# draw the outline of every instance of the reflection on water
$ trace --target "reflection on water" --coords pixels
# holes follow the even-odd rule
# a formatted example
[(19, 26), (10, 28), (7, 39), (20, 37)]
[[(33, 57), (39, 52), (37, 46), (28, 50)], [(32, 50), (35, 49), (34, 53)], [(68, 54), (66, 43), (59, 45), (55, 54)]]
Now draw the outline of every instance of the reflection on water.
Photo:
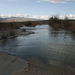
[(38, 59), (44, 62), (44, 63), (48, 62), (46, 63), (54, 63), (64, 66), (68, 66), (66, 65), (73, 67), (75, 67), (75, 34), (70, 32), (71, 31), (66, 31), (62, 30), (56, 31), (52, 29), (52, 28), (47, 25), (43, 25), (39, 26), (39, 25), (35, 27), (35, 31), (34, 29), (30, 30), (36, 33), (34, 34), (23, 36), (18, 36), (18, 37), (6, 40), (7, 41), (0, 42), (0, 51), (5, 52), (16, 55), (22, 58), (27, 59)]

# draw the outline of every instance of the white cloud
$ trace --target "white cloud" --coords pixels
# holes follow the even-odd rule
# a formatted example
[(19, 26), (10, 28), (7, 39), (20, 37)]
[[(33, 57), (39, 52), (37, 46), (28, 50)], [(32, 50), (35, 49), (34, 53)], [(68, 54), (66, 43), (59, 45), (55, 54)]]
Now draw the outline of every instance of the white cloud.
[(69, 18), (70, 19), (75, 19), (75, 14), (70, 14), (63, 16), (64, 15), (60, 15), (59, 18), (61, 19), (65, 19), (65, 17)]
[(59, 17), (60, 19), (64, 19), (66, 17), (61, 15)]
[(69, 17), (67, 18), (73, 19), (74, 18), (75, 20), (75, 13), (74, 15), (70, 14), (65, 16)]
[(0, 14), (0, 18), (5, 18), (6, 16), (4, 14)]
[(46, 1), (54, 3), (66, 3), (68, 1), (75, 1), (75, 0), (38, 0), (38, 2), (42, 1)]
[(2, 18), (11, 17), (26, 17), (26, 18), (30, 16), (27, 14), (21, 15), (23, 14), (7, 14), (9, 15), (0, 14), (1, 19)]
[(24, 14), (25, 19), (26, 18), (29, 18), (31, 16), (27, 14)]
[(39, 15), (34, 15), (33, 18), (38, 19), (48, 19), (50, 17), (46, 15), (37, 16)]
[(8, 14), (10, 15), (6, 15), (6, 17), (23, 17), (23, 15), (19, 14)]

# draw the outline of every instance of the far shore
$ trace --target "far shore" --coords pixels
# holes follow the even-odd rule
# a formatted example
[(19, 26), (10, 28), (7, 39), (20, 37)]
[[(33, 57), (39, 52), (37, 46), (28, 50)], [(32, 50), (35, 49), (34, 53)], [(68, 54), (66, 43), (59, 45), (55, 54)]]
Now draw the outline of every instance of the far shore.
[(26, 60), (19, 58), (21, 57), (11, 55), (6, 53), (0, 52), (0, 75), (75, 75), (75, 69), (65, 68), (63, 68), (63, 67), (50, 64), (48, 65), (43, 64), (41, 61), (33, 59)]

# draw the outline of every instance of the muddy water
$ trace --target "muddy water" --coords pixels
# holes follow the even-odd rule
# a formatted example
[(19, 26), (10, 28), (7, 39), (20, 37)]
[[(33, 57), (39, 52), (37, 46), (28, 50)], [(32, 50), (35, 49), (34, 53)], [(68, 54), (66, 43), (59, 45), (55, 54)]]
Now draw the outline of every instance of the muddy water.
[(36, 27), (31, 29), (31, 31), (35, 32), (35, 34), (25, 35), (19, 36), (15, 38), (9, 39), (5, 41), (0, 42), (0, 51), (15, 55), (16, 55), (22, 58), (27, 59), (38, 59), (45, 63), (48, 63), (53, 64), (51, 63), (58, 65), (67, 66), (74, 67), (75, 69), (75, 34), (68, 31), (61, 30), (57, 31), (53, 30), (50, 26), (46, 25), (37, 25)]

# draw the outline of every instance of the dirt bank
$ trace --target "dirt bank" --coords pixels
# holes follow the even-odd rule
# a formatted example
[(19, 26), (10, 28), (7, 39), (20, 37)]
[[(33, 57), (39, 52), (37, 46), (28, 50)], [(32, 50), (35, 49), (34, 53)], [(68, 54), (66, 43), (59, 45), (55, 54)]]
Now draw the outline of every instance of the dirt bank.
[(23, 71), (25, 67), (29, 66), (27, 65), (27, 61), (20, 58), (16, 56), (11, 55), (4, 53), (0, 52), (0, 75), (11, 75), (12, 73), (18, 71), (16, 72), (21, 71)]
[(51, 64), (50, 65), (46, 65), (41, 62), (42, 61), (34, 60), (29, 60), (27, 61), (20, 58), (16, 56), (10, 55), (5, 53), (1, 53), (0, 51), (0, 75), (75, 75), (75, 70), (74, 69), (64, 68), (60, 66), (56, 66)]

